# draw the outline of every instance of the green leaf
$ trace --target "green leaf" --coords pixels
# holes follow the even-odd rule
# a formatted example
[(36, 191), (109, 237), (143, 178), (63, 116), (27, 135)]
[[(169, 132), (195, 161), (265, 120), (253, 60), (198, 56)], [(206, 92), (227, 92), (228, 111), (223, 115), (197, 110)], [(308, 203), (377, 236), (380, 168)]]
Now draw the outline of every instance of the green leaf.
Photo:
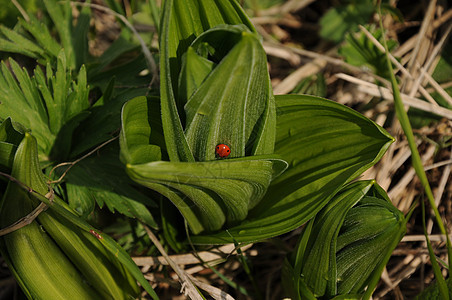
[[(102, 72), (102, 70), (110, 64), (116, 59), (118, 59), (122, 55), (130, 51), (137, 49), (140, 45), (138, 43), (128, 38), (128, 36), (125, 32), (121, 32), (119, 36), (102, 54), (98, 59), (95, 64), (91, 66), (89, 71), (90, 79), (94, 76)], [(89, 81), (92, 82), (92, 80)]]
[(327, 86), (324, 75), (320, 73), (308, 77), (300, 81), (296, 87), (291, 91), (291, 94), (304, 94), (316, 96), (321, 97), (326, 97), (327, 91)]
[(122, 110), (122, 128), (120, 137), (121, 151), (120, 150), (121, 161), (125, 164), (138, 164), (160, 160), (161, 158), (161, 151), (159, 146), (154, 144), (149, 144), (150, 142), (155, 143), (160, 141), (160, 144), (165, 144), (161, 133), (154, 133), (159, 126), (160, 116), (160, 110), (157, 102), (160, 99), (154, 99), (157, 101), (147, 100), (146, 97), (139, 97), (131, 100), (125, 104)]
[(199, 87), (207, 76), (213, 69), (215, 65), (213, 62), (197, 54), (193, 47), (188, 47), (187, 52), (183, 55), (182, 62), (182, 68), (179, 77), (179, 84), (178, 88), (179, 92), (178, 103), (178, 110), (182, 111), (184, 106), (187, 101)]
[[(285, 169), (287, 163), (272, 155), (275, 135), (275, 110), (264, 50), (253, 28), (242, 25), (227, 25), (220, 22), (233, 24), (247, 18), (234, 2), (180, 2), (166, 1), (161, 27), (163, 31), (161, 46), (162, 59), (161, 114), (167, 153), (171, 161), (156, 161), (159, 157), (152, 151), (157, 150), (151, 137), (154, 127), (158, 130), (159, 124), (151, 124), (155, 113), (145, 99), (132, 101), (123, 108), (123, 124), (121, 134), (121, 159), (127, 166), (127, 172), (133, 180), (158, 192), (173, 202), (185, 218), (194, 233), (217, 230), (225, 224), (236, 224), (245, 219), (249, 211), (262, 199), (271, 180)], [(216, 160), (215, 146), (226, 142), (232, 149), (229, 158)], [(190, 48), (186, 40), (181, 40), (171, 29), (178, 31), (182, 35), (187, 36), (191, 43)], [(192, 22), (193, 13), (198, 15), (206, 22)], [(197, 69), (200, 64), (203, 70), (200, 74)], [(172, 27), (174, 22), (184, 26)], [(174, 65), (178, 73), (172, 73)]]
[(203, 230), (219, 230), (224, 223), (233, 224), (243, 220), (247, 215), (249, 210), (257, 204), (264, 194), (272, 178), (285, 169), (285, 162), (265, 156), (252, 156), (252, 157), (206, 162), (193, 162), (195, 163), (157, 161), (139, 165), (127, 165), (127, 172), (132, 179), (137, 182), (161, 193), (174, 203), (185, 217), (193, 232), (198, 233)]
[[(440, 299), (441, 295), (439, 286), (438, 281), (436, 281), (428, 287), (415, 297), (414, 300), (433, 300)], [(452, 277), (451, 279), (450, 277), (445, 280), (447, 284), (447, 288), (450, 296), (451, 294), (452, 296)]]
[(65, 1), (61, 3), (55, 0), (43, 0), (46, 10), (50, 16), (58, 33), (61, 43), (63, 47), (66, 59), (68, 62), (68, 67), (71, 69), (75, 69), (76, 65), (75, 56), (74, 50), (72, 42), (72, 9), (69, 1)]
[(289, 95), (276, 97), (277, 111), (277, 127), (275, 153), (289, 163), (289, 168), (272, 182), (263, 200), (250, 212), (245, 223), (214, 234), (191, 237), (194, 243), (224, 243), (232, 241), (230, 234), (239, 242), (247, 242), (259, 240), (283, 234), (300, 226), (314, 216), (336, 193), (343, 185), (354, 179), (380, 159), (394, 139), (382, 128), (370, 120), (349, 108), (331, 101), (311, 96)]
[[(93, 299), (99, 296), (93, 288), (82, 277), (77, 268), (62, 251), (39, 223), (34, 221), (26, 226), (10, 233), (0, 239), (0, 247), (2, 255), (11, 267), (21, 287), (30, 298), (40, 299), (49, 298), (62, 298), (64, 294), (75, 299)], [(31, 212), (35, 208), (33, 194), (47, 194), (48, 188), (39, 165), (36, 141), (30, 134), (26, 133), (15, 154), (11, 176), (26, 186), (20, 185), (16, 182), (10, 181), (0, 204), (1, 224), (2, 228), (13, 223)], [(58, 275), (62, 281), (53, 281), (58, 278), (51, 275)], [(38, 218), (46, 213), (42, 212)]]
[(0, 31), (7, 39), (1, 39), (0, 48), (1, 51), (10, 52), (20, 53), (33, 58), (37, 58), (44, 54), (44, 50), (26, 37), (13, 30), (10, 29), (0, 24)]
[(0, 128), (0, 142), (4, 142), (9, 143), (13, 145), (18, 146), (22, 140), (24, 136), (24, 133), (22, 132), (22, 128), (12, 122), (11, 118), (7, 118), (1, 123)]
[(71, 35), (72, 39), (71, 43), (72, 43), (74, 49), (75, 61), (75, 69), (78, 69), (84, 64), (88, 61), (89, 56), (88, 35), (90, 26), (91, 12), (89, 6), (83, 6), (81, 10), (77, 19), (77, 23), (73, 30)]
[(406, 230), (403, 214), (395, 208), (387, 198), (385, 192), (372, 181), (356, 182), (347, 186), (342, 190), (308, 223), (312, 230), (303, 232), (301, 241), (305, 240), (305, 234), (309, 239), (304, 249), (301, 258), (293, 268), (301, 271), (300, 275), (305, 286), (300, 286), (300, 292), (306, 293), (305, 289), (317, 296), (324, 297), (330, 299), (336, 296), (355, 298), (363, 292), (374, 276), (380, 276), (381, 265), (386, 265), (386, 259), (403, 236)]
[(355, 32), (359, 24), (363, 25), (368, 23), (369, 19), (375, 11), (375, 8), (371, 0), (367, 0), (363, 1), (357, 1), (357, 3), (351, 3), (347, 5), (341, 5), (333, 7), (320, 19), (320, 27), (321, 25), (320, 35), (325, 39), (338, 43), (343, 40), (344, 37), (347, 32)]
[(157, 227), (156, 222), (146, 206), (155, 207), (156, 205), (150, 198), (139, 192), (133, 187), (133, 183), (127, 175), (122, 167), (118, 157), (117, 147), (110, 146), (102, 149), (95, 157), (89, 157), (76, 164), (67, 174), (65, 178), (69, 203), (70, 207), (85, 217), (92, 213), (96, 202), (102, 208), (105, 204), (112, 213), (116, 211), (131, 218), (136, 218), (148, 225), (155, 228)]
[[(346, 61), (351, 64), (360, 67), (364, 66), (372, 70), (372, 72), (384, 78), (390, 78), (385, 62), (385, 54), (380, 51), (370, 40), (364, 33), (360, 33), (357, 37), (355, 34), (346, 34), (346, 42), (340, 47), (338, 51), (340, 55), (344, 56)], [(381, 30), (370, 28), (369, 30), (377, 40), (382, 41), (382, 34)], [(397, 42), (394, 40), (388, 40), (389, 51), (393, 49), (397, 46)]]
[(30, 77), (27, 71), (21, 68), (14, 60), (10, 59), (11, 71), (3, 61), (0, 74), (0, 118), (5, 119), (9, 117), (29, 129), (38, 140), (39, 151), (41, 160), (58, 159), (64, 160), (68, 155), (71, 145), (72, 133), (81, 121), (89, 115), (85, 110), (89, 107), (88, 95), (89, 97), (85, 67), (81, 66), (76, 80), (72, 79), (71, 72), (67, 67), (65, 56), (62, 49), (58, 57), (56, 72), (52, 69), (49, 62), (46, 67), (46, 75), (39, 66), (35, 69), (34, 76)]
[(0, 126), (0, 171), (9, 173), (11, 171), (14, 159), (15, 153), (19, 144), (22, 140), (24, 136), (23, 132), (16, 129), (12, 122), (10, 118), (8, 118), (2, 122)]
[[(145, 94), (147, 89), (141, 88), (129, 88), (122, 91), (114, 91), (118, 92), (108, 101), (101, 103), (95, 105), (88, 110), (90, 114), (86, 119), (82, 121), (78, 127), (74, 130), (72, 144), (71, 153), (69, 157), (76, 157), (86, 152), (96, 146), (114, 137), (121, 125), (121, 108), (127, 100)], [(104, 95), (108, 96), (108, 88)], [(110, 86), (115, 82), (112, 82), (108, 85)]]
[[(207, 77), (193, 94), (185, 105), (186, 119), (185, 136), (196, 161), (215, 160), (215, 145), (226, 143), (231, 149), (230, 157), (241, 157), (245, 156), (269, 154), (273, 153), (275, 122), (274, 103), (267, 69), (265, 53), (260, 43), (258, 36), (249, 32), (246, 27), (237, 25), (231, 26), (224, 25), (206, 31), (193, 42), (192, 47), (200, 53), (207, 44), (211, 50), (213, 59), (219, 61), (218, 65), (211, 71)], [(230, 49), (229, 53), (225, 49)]]
[(44, 152), (48, 152), (51, 146), (54, 136), (49, 132), (47, 114), (39, 96), (39, 91), (34, 80), (30, 78), (26, 71), (20, 68), (14, 60), (10, 59), (10, 63), (12, 71), (2, 62), (0, 74), (0, 118), (5, 119), (9, 117), (14, 121), (20, 123), (25, 127), (32, 130), (34, 134), (41, 143), (40, 147), (40, 151)]
[(61, 49), (61, 45), (57, 41), (51, 34), (46, 24), (39, 20), (35, 16), (31, 15), (29, 17), (30, 19), (27, 23), (24, 19), (19, 19), (19, 24), (31, 34), (44, 53), (41, 54), (43, 58), (50, 60), (51, 59), (55, 59), (58, 55)]
[[(93, 240), (93, 232), (99, 232), (77, 215), (57, 196), (51, 201), (43, 195), (49, 190), (39, 165), (36, 141), (30, 134), (26, 133), (24, 139), (21, 143), (16, 154), (20, 159), (15, 160), (12, 175), (28, 186), (34, 188), (30, 191), (27, 187), (23, 187), (16, 184), (13, 185), (20, 192), (24, 193), (27, 197), (31, 199), (31, 195), (35, 198), (46, 204), (54, 215), (61, 220), (79, 228), (85, 232), (85, 237), (89, 237)], [(151, 296), (154, 300), (159, 298), (139, 269), (130, 257), (112, 238), (105, 234), (101, 234), (101, 238), (95, 238), (95, 242), (101, 243), (110, 254), (113, 257), (122, 264)], [(14, 221), (23, 216), (10, 216)], [(75, 275), (69, 271), (68, 276)], [(64, 261), (68, 258), (65, 256), (61, 261)], [(38, 233), (43, 229), (37, 229)], [(8, 224), (2, 224), (3, 227)]]
[(161, 82), (161, 98), (162, 120), (165, 137), (169, 156), (172, 161), (194, 161), (192, 154), (184, 135), (183, 125), (180, 118), (183, 112), (178, 110), (176, 103), (178, 98), (178, 80), (180, 72), (182, 68), (182, 56), (186, 51), (188, 47), (195, 38), (205, 31), (217, 25), (224, 24), (244, 24), (253, 32), (255, 32), (254, 28), (238, 4), (234, 1), (223, 1), (213, 2), (208, 0), (196, 1), (179, 1), (169, 0), (164, 2), (163, 13), (160, 26)]
[[(2, 5), (2, 9), (0, 12), (0, 23), (5, 25), (9, 27), (13, 27), (17, 22), (17, 20), (20, 15), (19, 11), (12, 1), (5, 1)], [(36, 13), (38, 9), (41, 6), (38, 0), (25, 0), (20, 2), (22, 6), (27, 8), (28, 15)]]

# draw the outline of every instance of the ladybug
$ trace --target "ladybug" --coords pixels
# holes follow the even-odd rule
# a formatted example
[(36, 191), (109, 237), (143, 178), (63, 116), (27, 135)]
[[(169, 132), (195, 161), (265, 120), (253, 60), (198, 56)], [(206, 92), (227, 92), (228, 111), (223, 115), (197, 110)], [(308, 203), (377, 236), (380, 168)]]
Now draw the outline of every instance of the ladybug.
[(229, 146), (225, 144), (218, 144), (215, 149), (216, 155), (220, 157), (220, 158), (224, 158), (230, 155), (231, 151)]

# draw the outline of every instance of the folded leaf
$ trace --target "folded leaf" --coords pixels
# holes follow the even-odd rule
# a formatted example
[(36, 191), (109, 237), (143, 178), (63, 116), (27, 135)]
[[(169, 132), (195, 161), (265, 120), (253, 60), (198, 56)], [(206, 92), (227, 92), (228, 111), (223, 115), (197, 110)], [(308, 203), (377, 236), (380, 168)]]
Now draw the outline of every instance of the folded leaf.
[(164, 2), (163, 11), (160, 28), (161, 80), (161, 98), (162, 122), (169, 156), (172, 161), (194, 161), (193, 156), (185, 138), (183, 131), (183, 124), (180, 119), (184, 112), (179, 109), (185, 105), (180, 103), (178, 89), (178, 80), (182, 67), (182, 57), (193, 40), (205, 31), (217, 25), (224, 24), (245, 24), (253, 33), (255, 30), (251, 23), (238, 4), (234, 1), (221, 1), (199, 0), (180, 1), (168, 0)]
[[(186, 119), (186, 137), (196, 161), (215, 160), (215, 145), (226, 143), (231, 149), (231, 157), (238, 157), (273, 153), (275, 124), (274, 102), (269, 80), (266, 62), (266, 56), (258, 37), (243, 26), (228, 26), (224, 25), (208, 30), (197, 38), (193, 43), (193, 48), (202, 53), (202, 47), (208, 47), (212, 49), (210, 54), (220, 62), (209, 74), (185, 105)], [(223, 53), (230, 48), (229, 52)]]
[[(298, 287), (299, 293), (311, 293), (318, 297), (325, 297), (329, 299), (341, 295), (355, 295), (363, 293), (366, 287), (375, 276), (380, 276), (381, 265), (385, 265), (393, 249), (405, 233), (404, 215), (394, 207), (382, 190), (372, 182), (355, 182), (346, 187), (327, 204), (309, 223), (313, 230), (303, 232), (301, 241), (305, 240), (307, 234), (308, 240), (301, 252), (297, 253), (298, 258), (293, 270), (301, 270), (300, 276), (303, 284)], [(295, 284), (292, 293), (296, 288), (297, 281), (291, 281)], [(298, 274), (294, 274), (292, 278), (296, 278)]]
[(337, 192), (345, 184), (356, 178), (360, 174), (379, 160), (394, 139), (381, 127), (353, 110), (337, 103), (317, 97), (301, 95), (288, 95), (286, 96), (276, 96), (277, 125), (275, 153), (290, 164), (288, 169), (273, 181), (261, 202), (250, 212), (246, 222), (240, 225), (228, 228), (228, 232), (224, 231), (203, 236), (192, 237), (192, 242), (205, 243), (246, 242), (254, 241), (283, 234), (300, 226), (314, 216)]
[(171, 200), (180, 210), (195, 233), (205, 230), (211, 231), (220, 229), (224, 223), (235, 224), (244, 219), (247, 215), (249, 210), (256, 205), (263, 196), (272, 178), (284, 170), (286, 165), (284, 161), (264, 157), (254, 156), (253, 159), (234, 159), (209, 162), (180, 163), (159, 161), (138, 165), (127, 165), (127, 172), (134, 181), (160, 192)]
[[(246, 218), (249, 210), (256, 206), (264, 195), (272, 179), (286, 168), (286, 163), (273, 153), (275, 134), (275, 110), (264, 50), (259, 39), (249, 21), (239, 25), (227, 25), (240, 23), (247, 18), (235, 2), (187, 1), (166, 1), (162, 20), (161, 53), (161, 119), (167, 153), (170, 161), (160, 161), (159, 151), (163, 146), (151, 136), (154, 131), (159, 132), (159, 124), (155, 124), (155, 112), (148, 101), (135, 99), (125, 105), (122, 113), (121, 148), (121, 159), (127, 166), (127, 171), (133, 180), (158, 192), (173, 202), (187, 221), (194, 233), (218, 230), (225, 224), (229, 226), (237, 224)], [(226, 159), (216, 153), (216, 146), (224, 144), (231, 151)], [(205, 23), (190, 23), (198, 15)]]
[[(149, 283), (127, 253), (110, 237), (105, 234), (100, 234), (90, 225), (78, 216), (56, 194), (52, 201), (42, 195), (49, 191), (39, 164), (36, 140), (27, 132), (16, 152), (11, 175), (33, 189), (21, 186), (14, 182), (10, 182), (4, 197), (0, 203), (1, 223), (2, 228), (29, 213), (39, 200), (47, 204), (49, 211), (42, 212), (37, 219), (40, 225), (35, 221), (28, 225), (7, 235), (0, 240), (0, 249), (24, 291), (30, 298), (47, 299), (71, 297), (75, 299), (102, 299), (96, 291), (100, 291), (103, 295), (110, 293), (107, 297), (127, 298), (135, 296), (138, 292), (135, 278), (154, 299), (158, 298)], [(110, 277), (105, 274), (106, 268), (111, 272)], [(84, 274), (87, 278), (82, 278), (78, 271)], [(22, 259), (16, 259), (19, 254)], [(105, 276), (98, 278), (99, 274)]]

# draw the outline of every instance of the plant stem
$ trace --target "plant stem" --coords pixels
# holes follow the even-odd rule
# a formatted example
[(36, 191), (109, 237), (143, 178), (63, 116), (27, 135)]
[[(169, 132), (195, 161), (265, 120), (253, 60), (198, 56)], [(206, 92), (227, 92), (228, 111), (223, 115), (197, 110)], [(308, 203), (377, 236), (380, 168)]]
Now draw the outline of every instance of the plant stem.
[[(396, 114), (407, 139), (412, 157), (412, 164), (421, 183), (424, 189), (430, 205), (435, 215), (436, 221), (441, 233), (446, 236), (446, 240), (448, 252), (449, 264), (449, 270), (452, 266), (451, 257), (452, 259), (452, 249), (450, 239), (439, 212), (428, 180), (417, 148), (411, 125), (403, 104), (398, 86), (388, 54), (389, 52), (386, 40), (383, 34), (383, 42), (386, 53), (386, 60), (390, 76), (394, 99)], [(382, 24), (381, 11), (380, 4), (378, 7), (380, 18), (380, 27), (384, 33), (384, 28)]]

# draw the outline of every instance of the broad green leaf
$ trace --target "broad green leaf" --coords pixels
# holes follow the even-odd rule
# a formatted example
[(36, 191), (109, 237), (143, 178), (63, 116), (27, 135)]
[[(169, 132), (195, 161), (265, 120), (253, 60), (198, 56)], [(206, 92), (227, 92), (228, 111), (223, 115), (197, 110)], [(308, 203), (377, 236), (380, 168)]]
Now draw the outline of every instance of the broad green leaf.
[(182, 111), (186, 102), (189, 99), (202, 83), (207, 76), (214, 68), (214, 63), (206, 58), (199, 56), (193, 48), (189, 47), (186, 52), (183, 56), (182, 61), (182, 68), (179, 77), (179, 84), (178, 89), (179, 93), (178, 102), (178, 110)]
[[(148, 150), (154, 149), (151, 134), (159, 124), (152, 124), (152, 112), (146, 105), (145, 99), (132, 101), (124, 107), (121, 137), (121, 159), (126, 164), (128, 174), (133, 180), (158, 192), (173, 202), (182, 214), (194, 233), (218, 230), (224, 225), (238, 224), (247, 217), (248, 213), (263, 197), (272, 179), (286, 168), (286, 163), (273, 154), (275, 131), (275, 110), (264, 50), (253, 28), (243, 25), (226, 25), (230, 23), (242, 23), (241, 18), (248, 20), (235, 2), (224, 2), (194, 1), (180, 2), (166, 1), (162, 21), (161, 51), (162, 55), (161, 115), (166, 148), (170, 161), (156, 161), (157, 156)], [(224, 142), (232, 148), (230, 157), (223, 159), (216, 157), (215, 146)], [(169, 29), (178, 30), (180, 35), (187, 36), (191, 41), (176, 39), (177, 34)], [(199, 15), (205, 22), (192, 22), (192, 14)], [(201, 73), (197, 72), (199, 65), (203, 66)], [(174, 22), (182, 26), (172, 27)], [(203, 8), (210, 13), (204, 15)], [(178, 87), (182, 88), (181, 92), (176, 91)]]
[(337, 285), (337, 293), (340, 294), (358, 293), (362, 292), (369, 282), (369, 278), (374, 272), (378, 265), (386, 265), (385, 257), (392, 252), (395, 246), (394, 241), (400, 241), (406, 231), (403, 215), (389, 201), (374, 197), (366, 197), (357, 204), (357, 206), (352, 208), (345, 217), (345, 220), (340, 233), (337, 239), (337, 274), (339, 281)]
[[(100, 237), (93, 238), (92, 232), (99, 232), (82, 219), (73, 211), (57, 196), (51, 201), (43, 195), (49, 190), (39, 166), (37, 146), (34, 137), (27, 133), (24, 138), (17, 151), (15, 156), (14, 167), (11, 174), (27, 185), (27, 186), (12, 185), (17, 189), (16, 195), (20, 192), (27, 196), (30, 199), (39, 200), (47, 204), (52, 214), (64, 222), (69, 222), (71, 226), (75, 226), (81, 229), (85, 233), (85, 237), (88, 237), (95, 242), (102, 244), (114, 259), (119, 261), (142, 286), (151, 296), (154, 299), (158, 299), (158, 297), (139, 269), (130, 257), (112, 238), (105, 234)], [(62, 270), (60, 276), (77, 276), (69, 268), (65, 266), (66, 273)], [(12, 218), (6, 222), (14, 221), (23, 216), (20, 211), (16, 209), (15, 211), (20, 215), (12, 215), (8, 217)], [(43, 233), (46, 230), (39, 229), (39, 225), (33, 221), (37, 228), (35, 234)], [(2, 217), (2, 227), (9, 224), (5, 223), (5, 218)], [(67, 260), (67, 256), (61, 259), (61, 265)], [(19, 282), (24, 283), (19, 277)], [(33, 187), (32, 191), (27, 187)], [(30, 211), (33, 207), (27, 207)], [(29, 213), (26, 209), (23, 213)], [(68, 286), (68, 292), (72, 288)], [(0, 246), (5, 246), (1, 242)], [(36, 273), (32, 275), (36, 278)], [(82, 299), (92, 299), (86, 297)], [(0, 210), (5, 208), (1, 206)], [(71, 264), (72, 268), (75, 265)]]
[[(385, 194), (381, 195), (382, 190), (373, 182), (362, 182), (358, 181), (347, 186), (336, 195), (308, 224), (313, 227), (311, 231), (303, 231), (301, 241), (305, 240), (304, 234), (308, 236), (308, 241), (298, 261), (293, 270), (302, 270), (299, 274), (303, 283), (299, 288), (300, 293), (312, 293), (318, 297), (325, 297), (330, 299), (336, 296), (344, 297), (362, 294), (374, 276), (380, 276), (381, 271), (393, 249), (404, 234), (406, 229), (403, 214), (394, 207)], [(299, 278), (296, 273), (292, 277)], [(293, 290), (293, 285), (288, 287)], [(299, 284), (295, 280), (294, 285)]]
[(331, 101), (311, 96), (288, 95), (276, 97), (277, 111), (277, 127), (275, 153), (289, 163), (289, 168), (273, 181), (262, 201), (250, 212), (246, 222), (237, 226), (228, 228), (228, 232), (222, 231), (210, 235), (191, 237), (194, 243), (224, 243), (232, 241), (230, 234), (239, 242), (250, 242), (276, 236), (297, 228), (310, 219), (330, 200), (343, 185), (354, 179), (380, 159), (394, 139), (380, 126), (351, 109)]
[(125, 31), (122, 31), (118, 38), (111, 44), (109, 48), (107, 48), (93, 65), (91, 65), (89, 72), (90, 82), (91, 78), (97, 74), (101, 73), (104, 68), (111, 64), (114, 60), (119, 58), (123, 54), (136, 49), (139, 47), (139, 44), (130, 39), (128, 35)]
[(114, 133), (117, 132), (121, 125), (121, 108), (125, 102), (135, 97), (145, 95), (147, 90), (146, 88), (129, 88), (122, 91), (114, 90), (115, 93), (109, 101), (104, 103), (100, 103), (89, 108), (89, 115), (75, 130), (72, 137), (73, 145), (71, 149), (71, 153), (69, 157), (73, 158), (77, 157), (96, 146), (114, 137)]
[(14, 156), (18, 146), (24, 137), (24, 133), (15, 128), (10, 118), (8, 118), (2, 122), (0, 126), (0, 170), (8, 172), (11, 170), (14, 159)]
[(24, 136), (24, 133), (22, 132), (22, 128), (12, 122), (11, 118), (6, 118), (0, 125), (0, 141), (9, 143), (13, 145), (18, 146), (22, 140)]
[(217, 25), (224, 24), (245, 24), (253, 32), (255, 32), (254, 28), (238, 4), (234, 1), (219, 1), (201, 0), (179, 1), (169, 0), (164, 2), (162, 17), (160, 26), (161, 84), (161, 98), (162, 122), (169, 156), (172, 161), (194, 161), (193, 157), (184, 135), (183, 125), (180, 118), (183, 112), (178, 110), (177, 104), (178, 94), (178, 80), (182, 62), (182, 56), (186, 51), (188, 47), (195, 38), (205, 31)]
[[(38, 222), (34, 221), (26, 226), (10, 233), (0, 239), (0, 247), (2, 255), (14, 271), (13, 272), (22, 288), (31, 299), (62, 298), (66, 295), (74, 299), (95, 299), (99, 296), (93, 287), (88, 284), (76, 267), (41, 226)], [(0, 227), (3, 228), (18, 220), (31, 212), (35, 206), (33, 202), (33, 193), (47, 194), (48, 189), (39, 165), (36, 141), (30, 134), (26, 133), (15, 154), (13, 166), (11, 172), (11, 176), (24, 184), (24, 187), (11, 180), (0, 203)], [(54, 281), (61, 278), (62, 282)]]
[(194, 232), (198, 234), (202, 226), (202, 230), (219, 230), (225, 223), (233, 224), (243, 220), (247, 215), (249, 210), (257, 204), (264, 194), (272, 178), (280, 173), (285, 167), (285, 162), (267, 157), (254, 156), (249, 158), (223, 160), (208, 162), (193, 162), (195, 163), (158, 161), (139, 165), (127, 165), (127, 172), (132, 179), (137, 182), (161, 193), (172, 201), (184, 216)]
[[(144, 95), (149, 91), (148, 86), (151, 80), (150, 74), (141, 75), (141, 72), (147, 71), (146, 61), (143, 55), (139, 53), (137, 46), (135, 49), (129, 52), (120, 54), (122, 55), (118, 62), (114, 61), (112, 64), (107, 66), (103, 69), (96, 68), (90, 71), (88, 78), (91, 85), (98, 86), (104, 91), (113, 77), (114, 77), (117, 85), (123, 87), (118, 87), (115, 89), (122, 92), (126, 90), (135, 89), (142, 91), (139, 95)], [(134, 96), (138, 96), (136, 93)]]
[[(214, 150), (216, 145), (226, 143), (231, 149), (230, 157), (240, 157), (252, 155), (272, 154), (274, 145), (275, 116), (273, 98), (267, 69), (265, 53), (257, 36), (249, 32), (245, 26), (234, 25), (234, 26), (219, 26), (207, 31), (198, 37), (193, 43), (193, 48), (199, 52), (207, 45), (212, 49), (210, 54), (219, 62), (189, 99), (185, 106), (186, 118), (185, 136), (196, 161), (215, 160), (215, 154)], [(231, 49), (227, 53), (226, 49)]]

